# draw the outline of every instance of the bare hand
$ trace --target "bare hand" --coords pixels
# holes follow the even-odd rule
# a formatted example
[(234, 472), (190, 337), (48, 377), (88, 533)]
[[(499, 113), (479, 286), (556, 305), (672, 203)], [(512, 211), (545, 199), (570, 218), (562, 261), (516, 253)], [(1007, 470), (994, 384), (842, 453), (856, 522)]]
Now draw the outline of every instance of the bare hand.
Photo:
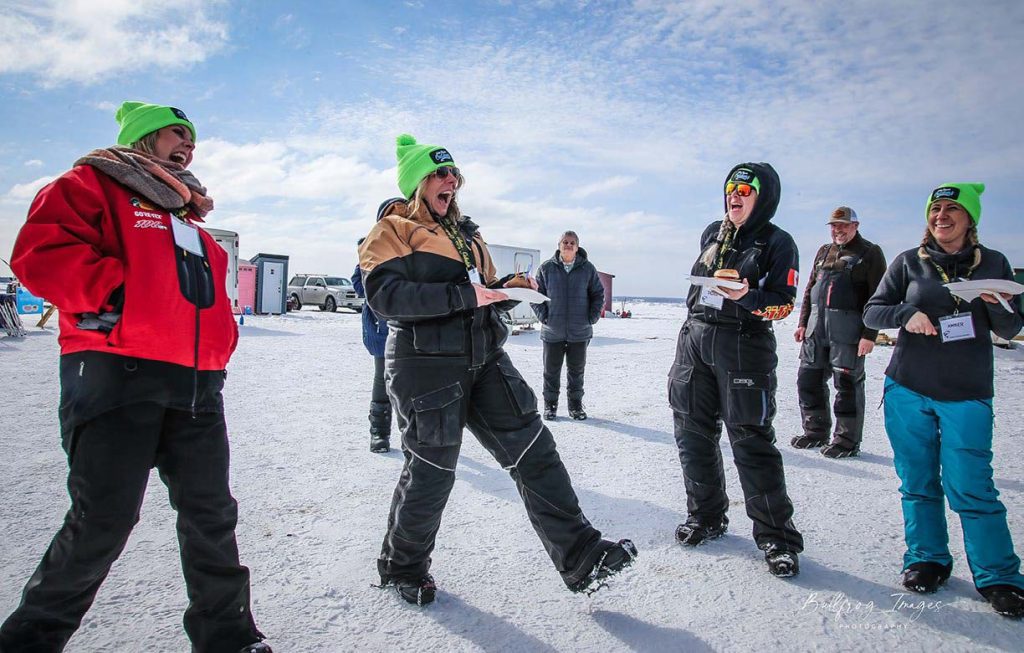
[[(533, 277), (528, 275), (523, 275), (522, 279), (523, 278), (528, 282), (529, 286), (533, 290), (538, 290), (538, 284), (537, 280)], [(502, 287), (510, 287), (509, 285), (514, 278), (506, 282)]]
[(799, 343), (803, 341), (805, 337), (806, 327), (798, 327), (794, 333), (794, 340)]
[(472, 284), (475, 292), (477, 302), (477, 306), (483, 306), (509, 299), (508, 295), (498, 290), (494, 290), (486, 288), (478, 284)]
[(911, 318), (904, 327), (910, 333), (934, 336), (939, 334), (931, 322), (927, 315), (918, 310)]
[(858, 356), (863, 357), (869, 354), (873, 351), (875, 344), (874, 340), (863, 338), (859, 340), (858, 347)]
[(746, 295), (749, 291), (749, 283), (746, 279), (742, 279), (743, 287), (739, 289), (735, 290), (728, 289), (720, 286), (716, 287), (716, 291), (721, 293), (727, 298), (731, 300), (736, 301)]
[[(986, 291), (987, 292), (982, 292), (980, 296), (985, 302), (998, 305), (999, 301), (994, 294)], [(1002, 298), (1008, 302), (1012, 299), (1013, 295), (1006, 293), (999, 293), (1002, 297)]]

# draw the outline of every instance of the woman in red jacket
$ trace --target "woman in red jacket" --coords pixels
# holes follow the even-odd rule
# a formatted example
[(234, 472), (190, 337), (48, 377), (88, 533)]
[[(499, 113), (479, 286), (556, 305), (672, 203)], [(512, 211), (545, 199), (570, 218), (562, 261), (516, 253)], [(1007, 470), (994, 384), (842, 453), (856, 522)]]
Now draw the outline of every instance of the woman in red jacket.
[(171, 107), (125, 101), (118, 111), (119, 146), (92, 151), (37, 194), (15, 244), (11, 267), (27, 288), (51, 300), (60, 312), (61, 438), (69, 463), (68, 489), (72, 502), (64, 522), (25, 589), (21, 603), (0, 628), (0, 651), (61, 651), (78, 626), (137, 521), (151, 469), (157, 467), (175, 511), (183, 571), (189, 600), (183, 624), (196, 652), (270, 652), (250, 613), (249, 570), (239, 563), (235, 534), (237, 507), (228, 487), (229, 449), (221, 395), (227, 363), (239, 337), (226, 294), (227, 255), (197, 223), (214, 207), (204, 188), (188, 170), (195, 145), (195, 128), (181, 110)]

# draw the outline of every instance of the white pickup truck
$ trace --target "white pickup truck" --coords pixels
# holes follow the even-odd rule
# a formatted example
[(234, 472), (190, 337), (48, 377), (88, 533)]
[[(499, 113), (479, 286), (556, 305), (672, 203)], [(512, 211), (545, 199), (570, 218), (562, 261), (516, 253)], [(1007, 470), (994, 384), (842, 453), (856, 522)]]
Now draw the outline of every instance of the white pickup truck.
[(365, 299), (357, 297), (353, 286), (349, 279), (335, 276), (306, 274), (300, 274), (292, 277), (288, 285), (289, 309), (294, 310), (300, 310), (303, 305), (316, 305), (323, 311), (335, 312), (339, 307), (348, 308), (361, 313)]

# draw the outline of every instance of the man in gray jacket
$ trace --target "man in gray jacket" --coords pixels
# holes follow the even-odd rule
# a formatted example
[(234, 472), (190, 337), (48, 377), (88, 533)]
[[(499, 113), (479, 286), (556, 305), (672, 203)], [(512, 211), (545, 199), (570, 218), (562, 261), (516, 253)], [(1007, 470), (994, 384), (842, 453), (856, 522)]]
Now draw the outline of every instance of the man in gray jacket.
[(586, 252), (579, 245), (579, 238), (574, 231), (566, 231), (559, 239), (558, 248), (553, 257), (542, 264), (537, 273), (538, 291), (550, 298), (549, 302), (531, 305), (542, 325), (541, 337), (544, 351), (544, 420), (554, 420), (557, 412), (562, 364), (564, 359), (567, 369), (567, 389), (569, 414), (573, 419), (584, 420), (587, 416), (582, 404), (586, 350), (593, 333), (592, 326), (599, 319), (604, 302), (604, 289), (596, 268), (588, 261)]

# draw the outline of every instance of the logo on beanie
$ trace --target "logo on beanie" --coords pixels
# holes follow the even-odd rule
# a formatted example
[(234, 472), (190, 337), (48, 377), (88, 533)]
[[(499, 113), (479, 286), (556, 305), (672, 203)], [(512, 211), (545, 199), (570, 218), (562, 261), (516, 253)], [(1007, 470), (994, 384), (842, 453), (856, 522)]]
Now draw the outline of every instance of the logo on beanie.
[(750, 182), (753, 178), (753, 172), (747, 169), (739, 169), (734, 172), (732, 179), (733, 181)]
[(448, 162), (452, 164), (453, 159), (449, 152), (444, 147), (431, 152), (430, 156), (435, 164), (440, 164)]
[(958, 200), (960, 192), (960, 188), (950, 187), (943, 187), (935, 190), (932, 195), (932, 201), (943, 199)]
[(189, 120), (184, 112), (177, 108), (169, 107), (170, 111), (178, 118), (182, 120)]

